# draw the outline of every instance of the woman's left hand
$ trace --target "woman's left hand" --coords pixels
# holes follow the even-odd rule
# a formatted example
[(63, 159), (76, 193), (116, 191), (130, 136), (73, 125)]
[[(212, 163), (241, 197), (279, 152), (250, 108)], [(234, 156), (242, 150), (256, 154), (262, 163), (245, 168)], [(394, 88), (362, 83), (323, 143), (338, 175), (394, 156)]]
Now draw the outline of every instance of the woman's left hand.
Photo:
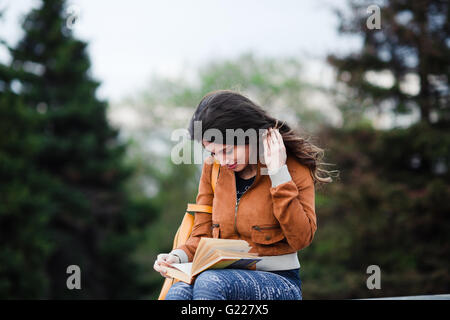
[(265, 138), (263, 135), (263, 139), (264, 153), (265, 163), (269, 172), (275, 172), (285, 164), (286, 164), (286, 160), (287, 156), (286, 153), (286, 149), (281, 135), (277, 129), (269, 128), (267, 132)]

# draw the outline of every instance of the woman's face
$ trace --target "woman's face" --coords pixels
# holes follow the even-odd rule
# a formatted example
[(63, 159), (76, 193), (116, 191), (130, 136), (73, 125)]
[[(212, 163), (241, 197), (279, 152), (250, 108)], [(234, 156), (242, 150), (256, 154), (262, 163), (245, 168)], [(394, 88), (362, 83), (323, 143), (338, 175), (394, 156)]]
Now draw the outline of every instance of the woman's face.
[(222, 166), (227, 166), (231, 170), (238, 172), (242, 171), (249, 163), (249, 145), (237, 145), (237, 146), (222, 144), (217, 144), (213, 142), (210, 142), (203, 140), (203, 145), (207, 151), (211, 152), (211, 153), (217, 161), (219, 161)]

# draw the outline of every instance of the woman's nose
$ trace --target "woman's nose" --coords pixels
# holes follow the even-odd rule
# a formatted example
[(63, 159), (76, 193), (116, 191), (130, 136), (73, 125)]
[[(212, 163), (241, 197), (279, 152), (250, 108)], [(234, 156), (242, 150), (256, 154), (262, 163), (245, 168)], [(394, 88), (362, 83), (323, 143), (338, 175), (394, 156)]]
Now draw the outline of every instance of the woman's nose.
[(233, 158), (229, 158), (223, 157), (219, 159), (218, 158), (219, 163), (223, 166), (228, 165), (233, 165), (235, 162)]

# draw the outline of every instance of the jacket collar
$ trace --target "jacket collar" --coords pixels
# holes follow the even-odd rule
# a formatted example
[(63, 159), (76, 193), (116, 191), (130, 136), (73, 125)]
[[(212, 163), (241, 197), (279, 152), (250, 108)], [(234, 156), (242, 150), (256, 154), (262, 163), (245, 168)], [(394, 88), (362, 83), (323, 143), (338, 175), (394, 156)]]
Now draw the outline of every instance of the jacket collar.
[[(258, 181), (263, 178), (261, 177), (268, 174), (267, 173), (263, 174), (262, 174), (261, 170), (267, 171), (267, 166), (260, 161), (259, 157), (258, 156), (257, 166), (257, 170), (254, 182), (252, 183), (255, 185), (260, 182)], [(234, 180), (235, 176), (235, 171), (228, 169), (225, 165), (223, 169), (222, 167), (224, 173), (228, 176), (231, 176)]]

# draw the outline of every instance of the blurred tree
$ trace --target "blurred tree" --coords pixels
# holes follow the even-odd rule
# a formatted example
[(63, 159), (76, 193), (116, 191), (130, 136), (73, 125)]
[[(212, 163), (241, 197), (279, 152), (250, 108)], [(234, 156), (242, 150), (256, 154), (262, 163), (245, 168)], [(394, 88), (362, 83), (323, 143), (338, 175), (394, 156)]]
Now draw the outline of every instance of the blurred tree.
[[(338, 30), (344, 34), (361, 35), (363, 39), (363, 45), (360, 51), (341, 57), (329, 54), (328, 60), (338, 71), (338, 80), (346, 84), (349, 89), (346, 93), (353, 102), (351, 108), (346, 108), (347, 103), (343, 103), (341, 107), (350, 117), (354, 116), (356, 110), (377, 109), (382, 112), (388, 110), (395, 114), (410, 114), (419, 110), (419, 120), (428, 123), (440, 121), (450, 122), (450, 90), (449, 86), (450, 68), (450, 47), (449, 2), (438, 0), (394, 0), (384, 1), (362, 0), (352, 0), (348, 2), (351, 10), (349, 16), (341, 10), (337, 10), (341, 22)], [(367, 10), (370, 5), (379, 5), (381, 14), (381, 29), (369, 29), (366, 23), (370, 14)]]
[[(450, 132), (430, 127), (423, 122), (410, 127), (383, 131), (366, 128), (340, 129), (332, 128), (322, 131), (319, 138), (327, 143), (329, 161), (339, 164), (340, 180), (317, 193), (316, 204), (318, 219), (318, 230), (314, 240), (308, 250), (300, 252), (302, 264), (304, 295), (307, 299), (356, 298), (383, 297), (428, 294), (441, 294), (450, 292), (449, 260), (450, 206), (447, 200), (450, 196), (450, 173), (445, 155), (450, 153)], [(378, 265), (381, 270), (381, 290), (369, 290), (366, 285), (367, 275), (366, 270), (369, 265)]]
[(20, 96), (10, 90), (10, 86), (13, 72), (9, 67), (0, 63), (0, 204), (0, 298), (20, 298), (27, 299), (45, 296), (48, 289), (48, 281), (46, 263), (53, 249), (53, 245), (48, 233), (48, 224), (55, 212), (55, 208), (50, 200), (51, 196), (51, 188), (60, 187), (49, 175), (37, 169), (35, 165), (35, 161), (42, 142), (35, 134), (39, 120), (35, 112), (27, 108)]
[[(8, 116), (1, 120), (10, 122), (13, 127), (29, 118), (38, 120), (35, 127), (24, 125), (28, 129), (13, 135), (9, 133), (5, 144), (28, 151), (28, 140), (39, 146), (23, 166), (30, 165), (25, 172), (29, 172), (33, 180), (24, 180), (16, 186), (14, 182), (18, 169), (9, 173), (12, 180), (5, 180), (14, 196), (22, 198), (48, 180), (54, 181), (36, 195), (35, 206), (43, 206), (42, 210), (34, 212), (32, 206), (24, 210), (7, 211), (10, 215), (14, 214), (24, 224), (2, 225), (2, 236), (5, 231), (16, 232), (27, 226), (30, 238), (12, 249), (11, 263), (1, 265), (12, 267), (27, 261), (17, 259), (27, 251), (27, 241), (33, 241), (32, 234), (38, 232), (43, 238), (36, 240), (36, 246), (52, 246), (51, 256), (44, 256), (45, 276), (42, 266), (36, 270), (46, 285), (38, 289), (36, 282), (28, 283), (10, 277), (7, 290), (0, 292), (6, 298), (69, 298), (73, 299), (138, 298), (148, 293), (149, 287), (140, 277), (152, 267), (138, 264), (134, 255), (136, 247), (143, 238), (141, 228), (155, 216), (157, 210), (141, 192), (131, 193), (128, 187), (128, 181), (134, 169), (133, 164), (124, 162), (127, 144), (120, 141), (118, 130), (111, 127), (106, 118), (107, 102), (97, 99), (95, 94), (99, 84), (90, 75), (90, 62), (86, 52), (86, 43), (73, 39), (64, 0), (47, 0), (27, 15), (22, 26), (25, 34), (15, 48), (10, 48), (12, 60), (9, 70), (10, 78), (8, 86), (15, 95), (11, 94), (1, 97)], [(68, 290), (66, 286), (67, 267), (74, 264), (81, 268), (81, 290)], [(28, 217), (29, 212), (33, 212), (36, 222)], [(14, 114), (25, 114), (28, 118), (19, 117)], [(37, 174), (41, 174), (44, 179), (40, 182)], [(34, 201), (32, 195), (26, 202)], [(23, 111), (23, 103), (29, 110)], [(21, 142), (21, 136), (28, 138)]]
[(137, 123), (135, 126), (138, 132), (145, 132), (148, 127), (152, 132), (156, 124), (165, 127), (172, 128), (187, 127), (189, 120), (203, 95), (211, 91), (221, 89), (230, 89), (242, 92), (280, 119), (289, 121), (293, 126), (308, 132), (316, 132), (321, 125), (329, 122), (327, 115), (311, 102), (305, 102), (310, 93), (319, 89), (304, 80), (302, 64), (297, 57), (279, 58), (260, 57), (252, 52), (246, 52), (233, 59), (228, 59), (207, 61), (202, 65), (192, 70), (194, 81), (187, 80), (182, 74), (172, 79), (157, 77), (153, 77), (148, 86), (126, 98), (113, 108), (125, 108), (128, 112), (131, 108), (136, 114)]
[[(308, 263), (303, 267), (305, 298), (359, 298), (448, 293), (450, 289), (449, 262), (450, 207), (447, 200), (450, 196), (450, 154), (448, 76), (449, 66), (448, 1), (385, 1), (381, 2), (381, 30), (371, 30), (366, 27), (367, 9), (376, 1), (349, 1), (353, 16), (347, 17), (341, 13), (341, 32), (361, 35), (364, 41), (362, 50), (342, 58), (330, 54), (329, 62), (336, 67), (339, 84), (345, 88), (341, 108), (347, 121), (343, 129), (329, 128), (321, 132), (320, 139), (326, 142), (330, 162), (339, 164), (341, 182), (330, 185), (326, 192), (317, 194), (318, 233), (310, 248), (301, 255)], [(404, 128), (377, 130), (364, 118), (363, 111), (385, 107), (386, 103), (391, 105), (395, 114), (419, 109), (419, 121)], [(366, 285), (367, 267), (374, 264), (381, 268), (381, 290), (369, 290)], [(418, 78), (416, 90), (414, 86), (414, 78)]]

